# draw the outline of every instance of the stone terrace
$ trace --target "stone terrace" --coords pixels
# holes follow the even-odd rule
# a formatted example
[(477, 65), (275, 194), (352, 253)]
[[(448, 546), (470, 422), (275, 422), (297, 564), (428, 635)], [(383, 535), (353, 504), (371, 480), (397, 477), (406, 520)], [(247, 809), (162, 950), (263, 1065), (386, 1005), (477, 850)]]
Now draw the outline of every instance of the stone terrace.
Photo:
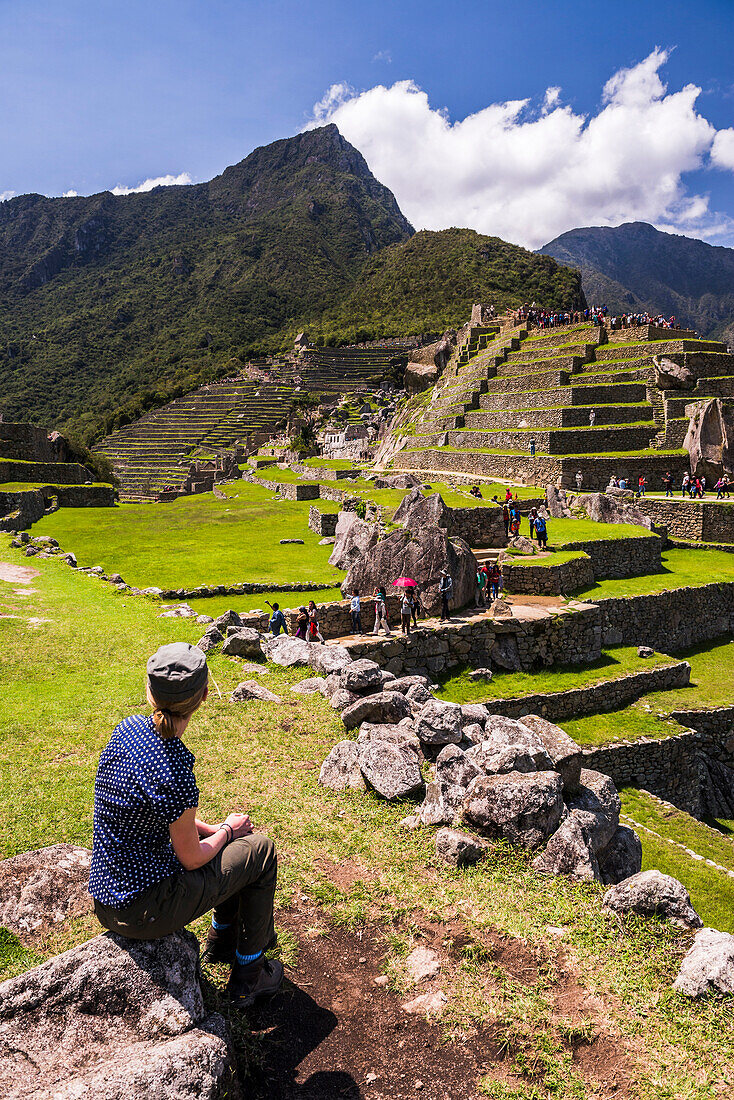
[[(608, 333), (607, 328), (584, 324), (531, 333), (519, 328), (471, 342), (449, 364), (424, 417), (393, 462), (395, 469), (470, 475), (477, 478), (499, 477), (531, 483), (561, 478), (564, 485), (573, 486), (576, 472), (581, 469), (585, 488), (604, 488), (612, 474), (634, 476), (644, 471), (652, 487), (668, 469), (678, 476), (689, 463), (682, 446), (686, 431), (685, 404), (701, 398), (734, 395), (734, 358), (720, 342), (697, 340), (688, 332), (645, 327)], [(669, 356), (691, 368), (699, 380), (693, 393), (657, 388), (654, 357)]]
[(271, 380), (253, 381), (245, 377), (211, 384), (153, 411), (107, 437), (97, 449), (109, 457), (121, 485), (121, 497), (130, 500), (151, 499), (170, 488), (181, 492), (197, 450), (211, 456), (238, 443), (260, 442), (275, 434), (277, 424), (285, 420), (292, 409), (294, 396), (299, 392), (345, 394), (377, 388), (383, 380), (395, 381), (405, 358), (396, 348), (309, 349), (301, 360), (269, 365)]

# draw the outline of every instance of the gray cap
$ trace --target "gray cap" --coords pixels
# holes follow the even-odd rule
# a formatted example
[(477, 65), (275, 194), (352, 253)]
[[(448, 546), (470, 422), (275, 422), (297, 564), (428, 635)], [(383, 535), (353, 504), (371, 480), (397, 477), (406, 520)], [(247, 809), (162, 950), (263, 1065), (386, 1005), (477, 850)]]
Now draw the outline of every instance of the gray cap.
[(205, 655), (201, 649), (184, 642), (178, 642), (161, 646), (147, 661), (147, 673), (151, 691), (157, 702), (162, 704), (178, 702), (191, 696), (204, 687), (208, 678), (208, 669)]

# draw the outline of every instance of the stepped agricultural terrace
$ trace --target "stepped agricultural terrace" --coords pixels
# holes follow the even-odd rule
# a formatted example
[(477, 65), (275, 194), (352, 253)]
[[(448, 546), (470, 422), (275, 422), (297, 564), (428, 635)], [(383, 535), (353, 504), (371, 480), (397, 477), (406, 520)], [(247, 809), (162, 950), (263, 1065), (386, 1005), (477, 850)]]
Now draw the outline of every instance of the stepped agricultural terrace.
[(210, 459), (239, 445), (263, 444), (294, 411), (294, 399), (300, 394), (346, 395), (379, 387), (383, 381), (397, 382), (405, 365), (406, 351), (392, 342), (389, 347), (307, 348), (297, 357), (264, 366), (270, 377), (256, 381), (244, 376), (206, 385), (153, 411), (106, 437), (96, 449), (109, 458), (121, 486), (119, 495), (126, 500), (151, 500), (166, 492), (180, 493), (194, 484), (197, 474), (193, 465), (197, 458)]
[[(694, 332), (645, 326), (611, 331), (604, 325), (581, 324), (559, 329), (529, 331), (525, 328), (472, 327), (464, 344), (458, 348), (422, 412), (401, 432), (400, 449), (391, 463), (396, 470), (480, 479), (502, 478), (521, 483), (557, 483), (570, 488), (580, 470), (584, 488), (604, 488), (613, 476), (636, 477), (643, 472), (651, 488), (658, 488), (666, 471), (681, 477), (688, 467), (688, 455), (682, 448), (688, 426), (685, 405), (702, 399), (734, 397), (734, 358), (723, 343), (698, 339)], [(695, 375), (694, 389), (677, 389), (667, 370), (680, 368)]]

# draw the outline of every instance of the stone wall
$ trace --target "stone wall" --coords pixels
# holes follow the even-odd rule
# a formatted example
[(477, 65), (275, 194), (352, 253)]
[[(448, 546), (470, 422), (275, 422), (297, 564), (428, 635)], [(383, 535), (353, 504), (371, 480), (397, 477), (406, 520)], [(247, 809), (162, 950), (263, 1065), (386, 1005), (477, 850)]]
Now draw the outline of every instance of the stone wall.
[(529, 714), (538, 714), (553, 722), (557, 722), (586, 715), (613, 711), (627, 706), (650, 692), (670, 690), (687, 686), (690, 679), (690, 665), (685, 660), (666, 667), (646, 669), (615, 679), (561, 692), (526, 695), (520, 698), (506, 698), (487, 700), (486, 704), (492, 712), (514, 718)]
[(86, 484), (92, 481), (90, 473), (83, 465), (73, 463), (62, 463), (10, 460), (0, 460), (0, 483), (18, 482), (52, 484)]
[(42, 518), (45, 512), (46, 504), (43, 492), (39, 490), (30, 490), (17, 492), (0, 492), (0, 531), (13, 532), (29, 529), (33, 523)]
[(505, 546), (507, 542), (505, 534), (501, 508), (496, 505), (487, 507), (478, 506), (456, 507), (449, 507), (449, 522), (447, 533), (450, 537), (459, 537), (465, 540), (472, 548), (500, 548)]
[[(584, 551), (591, 560), (595, 580), (641, 576), (662, 571), (661, 557), (662, 541), (656, 534), (646, 536), (571, 542), (560, 548), (564, 551)], [(551, 543), (553, 536), (553, 519), (548, 521), (548, 532)]]
[(101, 484), (87, 485), (63, 485), (45, 486), (41, 490), (49, 503), (55, 496), (60, 507), (112, 507), (115, 503), (115, 489), (110, 485)]
[(617, 787), (631, 786), (645, 789), (696, 817), (701, 816), (702, 798), (700, 763), (701, 740), (695, 731), (687, 731), (682, 734), (661, 740), (645, 739), (583, 750), (583, 767), (609, 774)]
[(719, 502), (712, 500), (696, 500), (684, 499), (678, 494), (676, 499), (669, 498), (661, 500), (645, 498), (636, 503), (639, 508), (652, 518), (655, 523), (667, 527), (669, 534), (676, 538), (694, 541), (734, 543), (734, 503)]
[(526, 564), (513, 561), (504, 561), (501, 568), (506, 592), (513, 594), (560, 595), (573, 592), (594, 583), (594, 571), (590, 557), (586, 554), (559, 564), (532, 564), (532, 559), (528, 559)]
[(352, 469), (337, 469), (327, 466), (309, 466), (296, 463), (291, 463), (290, 468), (303, 477), (310, 477), (333, 481), (356, 479), (361, 476), (361, 471)]
[(334, 537), (339, 514), (336, 512), (323, 512), (312, 505), (309, 509), (309, 520), (308, 525), (310, 530), (323, 537)]
[(548, 618), (529, 620), (483, 618), (448, 624), (439, 631), (417, 631), (408, 637), (374, 638), (349, 643), (350, 654), (356, 659), (366, 657), (399, 676), (421, 670), (434, 674), (462, 665), (477, 667), (493, 666), (516, 670), (556, 664), (585, 664), (598, 659), (601, 653), (601, 640), (596, 607), (582, 610), (566, 610)]
[(683, 587), (631, 598), (607, 598), (596, 600), (601, 616), (603, 645), (647, 645), (661, 652), (675, 652), (731, 633), (734, 628), (734, 582), (718, 582), (694, 587)]
[(427, 448), (422, 450), (404, 450), (395, 455), (394, 466), (396, 470), (413, 471), (429, 471), (433, 474), (464, 474), (492, 478), (500, 478), (527, 484), (547, 485), (561, 483), (562, 487), (575, 489), (575, 473), (580, 469), (584, 479), (584, 488), (602, 490), (606, 488), (612, 475), (629, 478), (645, 473), (650, 490), (662, 490), (662, 478), (667, 470), (682, 479), (682, 474), (690, 468), (687, 454), (676, 457), (651, 455), (630, 459), (617, 454), (607, 457), (574, 456), (562, 457), (522, 454), (490, 454), (478, 452), (447, 451)]
[(53, 462), (57, 459), (54, 450), (48, 438), (46, 429), (27, 424), (7, 422), (0, 419), (0, 457), (21, 460), (39, 462)]

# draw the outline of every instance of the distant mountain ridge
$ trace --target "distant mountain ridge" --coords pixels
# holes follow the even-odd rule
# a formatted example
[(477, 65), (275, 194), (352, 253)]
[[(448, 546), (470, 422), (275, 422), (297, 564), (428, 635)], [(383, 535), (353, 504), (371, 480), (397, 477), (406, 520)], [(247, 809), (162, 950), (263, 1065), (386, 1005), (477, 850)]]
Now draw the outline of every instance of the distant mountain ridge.
[(643, 222), (633, 222), (614, 227), (591, 227), (575, 229), (561, 235), (538, 250), (539, 254), (552, 256), (561, 263), (581, 269), (583, 290), (589, 303), (606, 304), (614, 312), (642, 310), (674, 316), (685, 326), (694, 328), (703, 336), (710, 336), (734, 342), (734, 249), (710, 245), (700, 240), (662, 232)]
[[(446, 326), (464, 319), (473, 301), (490, 294), (500, 307), (521, 303), (534, 288), (559, 308), (580, 302), (580, 277), (549, 259), (467, 230), (415, 235), (391, 192), (374, 178), (361, 154), (330, 124), (260, 148), (207, 183), (159, 188), (147, 193), (60, 198), (26, 194), (0, 204), (0, 411), (9, 419), (29, 419), (70, 430), (85, 443), (149, 409), (213, 379), (237, 372), (247, 358), (288, 348), (301, 327), (335, 342)], [(400, 248), (418, 242), (402, 259)]]

